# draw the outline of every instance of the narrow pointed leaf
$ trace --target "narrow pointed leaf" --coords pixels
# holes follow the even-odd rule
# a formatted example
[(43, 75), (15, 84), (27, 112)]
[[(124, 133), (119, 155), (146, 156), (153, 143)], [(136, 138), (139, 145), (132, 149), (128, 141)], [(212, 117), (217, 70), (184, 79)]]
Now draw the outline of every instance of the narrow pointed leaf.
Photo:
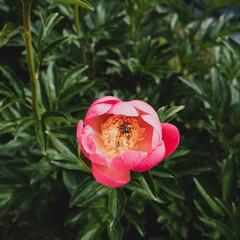
[(118, 188), (113, 188), (110, 193), (109, 195), (108, 204), (108, 208), (110, 216), (110, 229), (112, 230), (119, 219), (122, 217), (127, 200), (127, 198), (125, 194), (122, 189)]
[(236, 183), (237, 182), (236, 175), (236, 167), (235, 160), (233, 156), (231, 156), (227, 159), (225, 159), (222, 165), (222, 197), (224, 201), (229, 202), (233, 200), (234, 200), (235, 195)]
[(108, 232), (108, 236), (109, 240), (122, 240), (123, 236), (123, 229), (120, 223), (121, 222), (117, 222), (114, 228), (112, 229), (111, 230), (109, 223), (107, 226)]
[(25, 130), (27, 128), (31, 126), (35, 123), (36, 123), (36, 121), (34, 117), (29, 117), (25, 118), (20, 122), (15, 131), (15, 141), (18, 138), (19, 134)]
[(46, 155), (47, 138), (47, 136), (45, 132), (46, 130), (46, 128), (43, 122), (37, 122), (35, 126), (35, 131), (37, 138), (38, 141), (41, 147), (43, 154)]
[(0, 47), (2, 47), (7, 44), (8, 41), (13, 37), (18, 34), (22, 34), (24, 33), (24, 29), (23, 26), (16, 27), (14, 23), (11, 22), (7, 23), (3, 28), (1, 32), (0, 30)]
[(135, 173), (138, 179), (142, 185), (145, 190), (153, 200), (158, 201), (157, 194), (155, 186), (151, 173), (148, 171), (146, 171), (141, 173), (139, 172), (140, 173)]
[(220, 215), (222, 215), (222, 211), (220, 207), (213, 198), (213, 192), (210, 193), (210, 190), (205, 187), (207, 186), (203, 186), (203, 184), (199, 182), (200, 181), (195, 178), (194, 177), (194, 181), (198, 190), (202, 196), (208, 204), (212, 210), (216, 213)]
[(61, 138), (72, 139), (76, 139), (76, 127), (59, 127), (51, 129), (45, 132), (48, 133), (46, 134), (56, 137)]
[(81, 7), (86, 8), (90, 10), (94, 10), (95, 9), (91, 6), (90, 2), (89, 4), (86, 0), (55, 0), (57, 1), (64, 2), (64, 3), (77, 5)]

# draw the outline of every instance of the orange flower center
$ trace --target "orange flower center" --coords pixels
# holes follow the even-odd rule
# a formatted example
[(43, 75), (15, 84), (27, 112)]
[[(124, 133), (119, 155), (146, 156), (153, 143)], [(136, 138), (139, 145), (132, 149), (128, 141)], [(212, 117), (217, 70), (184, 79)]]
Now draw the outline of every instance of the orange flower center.
[(140, 127), (138, 121), (136, 117), (132, 117), (121, 115), (110, 115), (106, 122), (102, 124), (101, 125), (102, 132), (101, 136), (100, 136), (104, 143), (105, 147), (106, 155), (110, 157), (121, 154), (126, 151), (134, 149), (138, 148), (136, 143), (142, 140), (143, 140), (143, 134), (145, 130), (145, 128)]

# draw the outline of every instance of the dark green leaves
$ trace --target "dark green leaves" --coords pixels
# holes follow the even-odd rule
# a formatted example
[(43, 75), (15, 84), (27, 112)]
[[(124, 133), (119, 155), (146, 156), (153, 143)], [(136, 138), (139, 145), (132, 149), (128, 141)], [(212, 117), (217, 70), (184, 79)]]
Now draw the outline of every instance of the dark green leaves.
[[(114, 189), (114, 187), (110, 192), (108, 202), (108, 206), (110, 217), (110, 232), (114, 231), (115, 226), (122, 216), (124, 212), (125, 207), (127, 200), (127, 198), (124, 192), (119, 188)], [(117, 232), (119, 232), (118, 229)]]
[(217, 203), (214, 199), (214, 197), (213, 197), (215, 194), (213, 190), (211, 190), (211, 188), (206, 186), (202, 183), (201, 183), (195, 178), (194, 177), (194, 181), (198, 190), (206, 202), (209, 206), (216, 214), (221, 215), (222, 215), (222, 211), (218, 204)]
[(70, 207), (74, 206), (75, 205), (85, 205), (101, 197), (107, 193), (110, 189), (110, 188), (100, 184), (94, 179), (92, 177), (88, 177), (83, 181), (81, 182), (73, 194), (70, 200)]
[(0, 34), (0, 48), (4, 46), (11, 38), (18, 34), (23, 34), (24, 32), (24, 28), (22, 26), (16, 27), (14, 23), (10, 22), (6, 24), (3, 28)]
[(185, 106), (175, 106), (168, 109), (166, 108), (168, 107), (161, 107), (157, 112), (158, 115), (161, 123), (169, 122), (177, 116), (177, 113), (185, 108)]
[(68, 4), (72, 4), (77, 5), (81, 7), (86, 8), (90, 10), (94, 10), (94, 9), (91, 5), (91, 4), (84, 0), (57, 0), (55, 1), (60, 1)]
[(139, 173), (135, 173), (138, 179), (142, 185), (145, 190), (153, 200), (158, 201), (158, 199), (156, 191), (155, 186), (151, 173), (148, 171), (144, 171), (146, 172)]
[(222, 197), (224, 201), (229, 202), (235, 198), (236, 184), (235, 186), (236, 180), (236, 166), (235, 157), (233, 156), (231, 156), (227, 159), (225, 159), (222, 165)]

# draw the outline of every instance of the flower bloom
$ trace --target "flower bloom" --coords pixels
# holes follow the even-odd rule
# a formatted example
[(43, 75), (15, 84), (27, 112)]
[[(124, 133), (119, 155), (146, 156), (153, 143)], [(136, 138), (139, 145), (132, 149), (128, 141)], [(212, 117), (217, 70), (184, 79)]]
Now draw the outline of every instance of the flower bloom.
[(86, 115), (84, 122), (80, 119), (77, 129), (77, 138), (80, 144), (81, 151), (92, 163), (92, 171), (93, 175), (98, 182), (107, 186), (114, 187), (119, 187), (129, 182), (130, 178), (130, 170), (140, 172), (148, 170), (155, 166), (164, 158), (170, 155), (176, 148), (179, 142), (179, 131), (174, 125), (167, 123), (160, 123), (157, 113), (151, 106), (144, 102), (139, 100), (135, 100), (128, 102), (124, 102), (113, 96), (105, 96), (92, 103)]

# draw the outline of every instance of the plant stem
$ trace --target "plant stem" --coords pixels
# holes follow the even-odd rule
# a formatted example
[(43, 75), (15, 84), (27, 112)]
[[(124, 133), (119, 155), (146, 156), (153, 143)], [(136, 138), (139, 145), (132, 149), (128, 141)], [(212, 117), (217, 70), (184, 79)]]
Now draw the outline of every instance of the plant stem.
[(32, 108), (36, 118), (39, 121), (41, 117), (40, 114), (38, 104), (37, 84), (38, 78), (38, 74), (36, 74), (35, 70), (33, 53), (32, 48), (31, 26), (30, 14), (31, 8), (31, 0), (22, 0), (23, 14), (23, 23), (25, 31), (24, 37), (25, 39), (25, 45), (27, 58), (28, 68), (30, 78), (32, 95)]

